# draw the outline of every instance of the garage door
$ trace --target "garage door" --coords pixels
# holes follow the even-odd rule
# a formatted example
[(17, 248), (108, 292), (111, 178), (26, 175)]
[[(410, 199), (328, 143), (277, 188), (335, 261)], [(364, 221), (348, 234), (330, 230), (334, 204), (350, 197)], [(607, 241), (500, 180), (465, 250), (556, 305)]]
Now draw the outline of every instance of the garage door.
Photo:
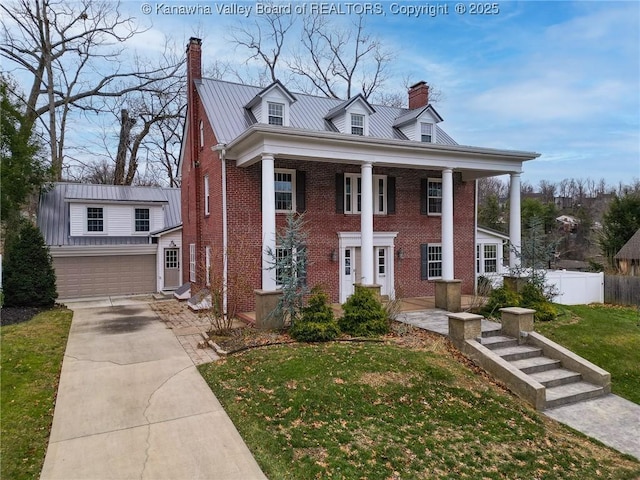
[(70, 298), (151, 293), (156, 292), (156, 254), (150, 255), (130, 255), (81, 257), (58, 257), (53, 259), (57, 277), (57, 287), (59, 298)]

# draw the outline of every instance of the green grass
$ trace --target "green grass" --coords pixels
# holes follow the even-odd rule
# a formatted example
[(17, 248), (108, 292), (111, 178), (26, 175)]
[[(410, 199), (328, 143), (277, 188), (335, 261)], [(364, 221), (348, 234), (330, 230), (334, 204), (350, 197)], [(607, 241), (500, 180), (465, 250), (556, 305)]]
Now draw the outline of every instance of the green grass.
[(1, 417), (0, 478), (16, 480), (38, 478), (43, 464), (49, 437), (59, 376), (72, 316), (72, 312), (65, 309), (53, 309), (39, 314), (29, 321), (19, 324), (0, 327), (1, 343), (1, 370), (0, 374), (1, 388), (0, 401)]
[(542, 416), (474, 372), (455, 358), (442, 339), (429, 337), (421, 343), (406, 338), (403, 342), (373, 343), (339, 343), (278, 346), (249, 351), (218, 363), (201, 366), (200, 371), (227, 411), (267, 476), (272, 480), (327, 478), (360, 479), (433, 479), (437, 478), (544, 479), (637, 478), (640, 474), (640, 463), (596, 443)]
[(536, 323), (535, 329), (544, 335), (611, 373), (612, 377), (612, 392), (640, 405), (640, 313), (638, 309), (605, 305), (590, 305), (588, 306), (563, 306), (569, 313), (560, 316), (557, 320), (546, 323)]

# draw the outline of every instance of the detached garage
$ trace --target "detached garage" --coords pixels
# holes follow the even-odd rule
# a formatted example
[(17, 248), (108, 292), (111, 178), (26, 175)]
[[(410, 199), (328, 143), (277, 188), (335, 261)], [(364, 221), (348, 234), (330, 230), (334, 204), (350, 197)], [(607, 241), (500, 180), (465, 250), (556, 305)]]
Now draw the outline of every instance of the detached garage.
[(162, 188), (58, 183), (50, 190), (42, 194), (39, 208), (38, 223), (50, 248), (57, 277), (57, 288), (60, 299), (153, 293), (170, 289), (171, 282), (165, 281), (166, 271), (164, 261), (159, 261), (159, 254), (164, 259), (167, 243), (178, 253), (171, 267), (180, 271), (178, 262), (181, 245), (180, 202), (179, 189)]

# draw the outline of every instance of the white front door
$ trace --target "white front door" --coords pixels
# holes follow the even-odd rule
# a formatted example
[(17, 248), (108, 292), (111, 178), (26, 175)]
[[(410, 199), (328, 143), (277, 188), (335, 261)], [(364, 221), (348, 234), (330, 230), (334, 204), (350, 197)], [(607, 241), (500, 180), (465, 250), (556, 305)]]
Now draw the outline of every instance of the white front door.
[[(354, 284), (361, 282), (361, 238), (359, 232), (346, 232), (339, 234), (340, 242), (340, 302), (344, 303), (354, 291)], [(395, 232), (380, 232), (374, 234), (374, 283), (381, 285), (381, 295), (387, 295), (394, 299), (394, 250), (393, 241), (396, 236)]]

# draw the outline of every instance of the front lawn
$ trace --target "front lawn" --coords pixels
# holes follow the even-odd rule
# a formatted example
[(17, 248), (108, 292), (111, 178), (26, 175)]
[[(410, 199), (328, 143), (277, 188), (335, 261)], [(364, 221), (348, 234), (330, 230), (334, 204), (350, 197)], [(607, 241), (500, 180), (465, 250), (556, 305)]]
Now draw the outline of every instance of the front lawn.
[(1, 367), (0, 375), (1, 387), (0, 401), (1, 417), (0, 478), (16, 480), (38, 478), (43, 465), (49, 437), (59, 376), (72, 316), (72, 311), (64, 309), (57, 308), (40, 313), (27, 322), (0, 327)]
[(535, 330), (611, 373), (612, 377), (612, 392), (640, 405), (640, 311), (634, 308), (595, 304), (586, 306), (563, 306), (568, 312), (551, 322), (536, 323)]
[(334, 343), (310, 345), (293, 344), (251, 350), (223, 361), (198, 367), (232, 419), (265, 473), (271, 480), (324, 478), (371, 479), (451, 478), (532, 479), (639, 478), (640, 463), (593, 442), (536, 412), (479, 375), (449, 347), (447, 341), (435, 335), (409, 330), (407, 335), (379, 343)]

